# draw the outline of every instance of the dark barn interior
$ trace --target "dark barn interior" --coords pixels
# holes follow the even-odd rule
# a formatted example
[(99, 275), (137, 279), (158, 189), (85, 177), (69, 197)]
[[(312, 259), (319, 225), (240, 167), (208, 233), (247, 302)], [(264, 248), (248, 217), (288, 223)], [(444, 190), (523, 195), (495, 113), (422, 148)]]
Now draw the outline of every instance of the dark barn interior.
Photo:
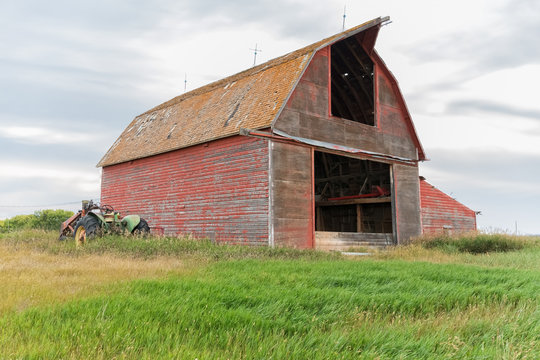
[(392, 219), (390, 169), (388, 164), (342, 156), (316, 151), (314, 161), (315, 172), (314, 185), (316, 203), (315, 220), (315, 231), (371, 233), (393, 233)]
[(350, 37), (331, 46), (331, 112), (333, 116), (355, 121), (368, 125), (374, 125), (374, 106), (373, 63), (362, 47), (356, 37)]

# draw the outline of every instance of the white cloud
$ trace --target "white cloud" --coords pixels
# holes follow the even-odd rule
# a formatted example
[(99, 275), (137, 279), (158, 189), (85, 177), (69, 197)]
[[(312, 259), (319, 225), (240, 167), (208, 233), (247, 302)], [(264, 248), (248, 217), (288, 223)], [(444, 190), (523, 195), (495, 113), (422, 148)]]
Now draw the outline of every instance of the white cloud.
[(425, 177), (428, 181), (433, 183), (433, 185), (442, 184), (451, 191), (456, 191), (450, 189), (457, 189), (465, 187), (473, 188), (492, 191), (495, 194), (505, 194), (510, 195), (515, 194), (518, 188), (520, 192), (535, 196), (540, 196), (540, 188), (535, 179), (528, 178), (518, 181), (512, 179), (498, 178), (494, 178), (486, 173), (486, 176), (478, 176), (478, 173), (473, 174), (465, 173), (457, 173), (454, 171), (446, 171), (439, 168), (430, 167), (429, 164), (421, 165), (421, 175)]
[(57, 163), (49, 163), (30, 161), (20, 162), (15, 162), (8, 160), (0, 159), (2, 170), (0, 173), (0, 180), (19, 180), (32, 179), (38, 182), (41, 180), (51, 180), (58, 183), (57, 190), (64, 189), (67, 185), (67, 189), (75, 189), (81, 192), (90, 192), (96, 194), (100, 193), (100, 170), (92, 167), (84, 168), (75, 168), (63, 159), (59, 159)]
[(420, 138), (428, 156), (430, 148), (441, 148), (458, 151), (467, 150), (471, 152), (482, 150), (486, 150), (532, 155), (540, 155), (539, 137), (537, 133), (538, 129), (538, 123), (532, 120), (509, 116), (499, 115), (484, 115), (433, 115), (429, 116), (423, 115), (416, 115), (415, 120)]
[(0, 137), (13, 140), (27, 144), (65, 144), (88, 143), (100, 139), (96, 134), (82, 133), (70, 131), (46, 128), (34, 126), (10, 126), (0, 125)]
[(488, 73), (477, 78), (472, 79), (464, 84), (459, 92), (459, 96), (466, 98), (478, 98), (479, 96), (488, 99), (494, 103), (510, 104), (516, 107), (522, 107), (536, 109), (540, 110), (540, 103), (538, 100), (538, 84), (540, 81), (540, 64), (527, 64), (516, 67), (504, 69)]
[(59, 159), (57, 163), (32, 161), (15, 161), (0, 157), (1, 172), (0, 170), (0, 219), (10, 217), (19, 214), (28, 214), (41, 209), (56, 209), (77, 210), (80, 206), (80, 200), (99, 198), (100, 190), (100, 169), (82, 166), (77, 167), (65, 159)]

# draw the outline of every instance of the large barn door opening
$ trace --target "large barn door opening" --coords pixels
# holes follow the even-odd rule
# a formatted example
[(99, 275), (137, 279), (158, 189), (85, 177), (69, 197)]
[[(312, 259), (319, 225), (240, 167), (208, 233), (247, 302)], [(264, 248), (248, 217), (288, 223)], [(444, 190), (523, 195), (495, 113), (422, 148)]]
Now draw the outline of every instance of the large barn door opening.
[(390, 165), (383, 163), (315, 151), (314, 162), (315, 228), (316, 236), (316, 246), (320, 248), (343, 248), (366, 245), (381, 245), (393, 242), (393, 216), (391, 196), (391, 188)]

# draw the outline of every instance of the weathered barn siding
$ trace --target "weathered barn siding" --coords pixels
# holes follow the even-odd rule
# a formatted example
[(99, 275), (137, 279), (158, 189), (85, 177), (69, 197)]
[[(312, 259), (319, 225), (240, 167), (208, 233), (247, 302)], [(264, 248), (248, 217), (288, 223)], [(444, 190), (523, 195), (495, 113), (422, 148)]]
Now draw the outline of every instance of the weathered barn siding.
[(111, 205), (125, 213), (137, 213), (147, 219), (153, 229), (162, 229), (165, 234), (191, 233), (199, 237), (208, 237), (217, 241), (227, 241), (252, 244), (268, 244), (268, 176), (269, 170), (267, 141), (239, 136), (235, 136), (158, 155), (110, 166), (103, 167), (101, 203)]
[[(369, 151), (412, 159), (417, 159), (417, 149), (407, 123), (406, 110), (400, 102), (390, 73), (381, 69), (384, 65), (378, 57), (374, 58), (376, 77), (375, 92), (377, 97), (376, 126), (372, 126), (345, 119), (332, 117), (329, 108), (329, 66), (330, 47), (326, 47), (316, 53), (274, 125), (274, 129), (293, 136), (317, 140)], [(418, 166), (395, 165), (394, 178), (396, 185), (393, 198), (399, 205), (397, 210), (403, 213), (397, 220), (397, 236), (399, 242), (406, 242), (409, 238), (420, 234), (418, 175)], [(311, 209), (306, 206), (301, 216), (306, 217)], [(305, 161), (304, 168), (311, 171), (311, 163)], [(291, 216), (300, 216), (296, 210), (291, 212)], [(305, 182), (309, 181), (306, 175)]]
[(476, 216), (475, 212), (436, 188), (421, 178), (420, 183), (420, 193), (422, 226), (422, 232), (427, 234), (431, 233), (446, 232), (463, 232), (476, 230)]
[[(401, 150), (402, 155), (409, 154), (409, 157), (413, 157), (414, 145), (410, 140), (409, 130), (405, 121), (405, 115), (403, 110), (399, 103), (394, 90), (392, 87), (391, 80), (385, 72), (377, 71), (377, 77), (376, 90), (378, 94), (378, 101), (377, 117), (380, 129), (385, 134), (402, 139), (397, 142), (406, 148)], [(391, 140), (396, 141), (393, 137)]]
[(310, 148), (275, 142), (271, 142), (271, 149), (271, 201), (272, 207), (271, 214), (272, 243), (278, 246), (284, 246), (302, 248), (313, 248), (313, 215), (312, 156), (312, 152)]
[(328, 47), (317, 52), (302, 77), (278, 119), (275, 121), (274, 129), (282, 131), (289, 135), (322, 141), (378, 153), (387, 154), (413, 159), (417, 158), (416, 147), (408, 130), (404, 114), (405, 110), (400, 105), (386, 73), (379, 71), (376, 78), (380, 104), (377, 116), (379, 126), (372, 126), (345, 119), (330, 116), (329, 109), (329, 83), (328, 58), (330, 51)]
[(419, 186), (418, 177), (418, 168), (404, 165), (394, 164), (392, 168), (394, 187), (393, 191), (394, 201), (396, 231), (398, 236), (398, 242), (402, 244), (407, 243), (411, 237), (421, 235)]
[[(392, 206), (394, 238), (385, 227), (385, 236), (377, 235), (385, 241), (394, 240), (403, 242), (420, 233), (420, 219), (418, 169), (415, 160), (424, 161), (425, 156), (396, 81), (373, 47), (380, 27), (389, 18), (378, 18), (250, 69), (179, 96), (152, 109), (134, 119), (97, 165), (103, 167), (102, 184), (102, 203), (110, 204), (125, 212), (139, 213), (148, 220), (153, 230), (167, 234), (191, 233), (221, 241), (301, 247), (316, 247), (314, 185), (314, 151), (329, 151), (319, 141), (360, 150), (364, 155), (354, 155), (333, 149), (334, 154), (386, 162), (392, 170)], [(362, 93), (368, 97), (347, 100), (352, 112), (341, 112), (340, 102), (347, 97), (332, 78), (331, 61), (334, 61), (334, 75), (348, 76), (348, 66), (335, 68), (340, 62), (351, 63), (341, 55), (340, 44), (352, 48), (349, 59), (361, 54), (364, 58), (350, 68), (361, 66), (365, 71), (354, 77), (368, 80), (369, 88), (362, 86)], [(366, 240), (369, 234), (359, 227), (359, 235), (353, 236), (355, 242)], [(353, 121), (331, 115), (333, 100), (336, 114), (361, 121)], [(268, 141), (238, 135), (267, 136)], [(371, 61), (373, 65), (373, 83), (365, 75), (371, 75)], [(304, 144), (295, 143), (292, 137), (299, 137)], [(369, 57), (367, 70), (362, 62)], [(264, 135), (252, 134), (262, 129)], [(360, 111), (362, 119), (353, 115)], [(337, 95), (332, 99), (332, 88)], [(373, 98), (370, 92), (373, 84)]]

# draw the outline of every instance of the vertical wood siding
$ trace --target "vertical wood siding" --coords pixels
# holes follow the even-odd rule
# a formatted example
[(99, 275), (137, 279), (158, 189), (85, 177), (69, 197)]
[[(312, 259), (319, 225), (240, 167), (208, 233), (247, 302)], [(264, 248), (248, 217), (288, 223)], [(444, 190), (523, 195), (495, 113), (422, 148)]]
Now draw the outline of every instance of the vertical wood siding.
[[(400, 105), (386, 72), (376, 71), (377, 75), (375, 79), (377, 92), (376, 96), (377, 118), (378, 127), (331, 116), (329, 108), (329, 69), (330, 47), (318, 51), (314, 56), (279, 117), (274, 124), (274, 128), (294, 136), (317, 140), (364, 150), (409, 158), (417, 158), (416, 148), (407, 127), (405, 114), (406, 110)], [(385, 66), (376, 59), (375, 66)]]
[(272, 142), (271, 147), (272, 168), (271, 173), (272, 190), (271, 194), (273, 207), (271, 223), (275, 245), (302, 248), (308, 248), (313, 247), (313, 214), (312, 207), (313, 203), (312, 168), (312, 152), (310, 148), (276, 142)]
[(394, 195), (395, 202), (394, 206), (395, 210), (398, 244), (405, 244), (409, 242), (411, 237), (420, 235), (421, 231), (420, 206), (418, 171), (417, 167), (395, 164), (392, 167)]
[[(329, 102), (330, 46), (317, 52), (302, 77), (281, 114), (274, 124), (274, 128), (294, 136), (303, 137), (380, 153), (411, 158), (417, 158), (416, 147), (407, 126), (405, 113), (406, 109), (401, 106), (387, 73), (380, 71), (376, 71), (375, 81), (376, 85), (377, 126), (371, 126), (345, 119), (337, 118), (330, 115)], [(394, 164), (395, 198), (398, 203), (396, 208), (398, 215), (393, 214), (398, 228), (397, 235), (400, 242), (407, 242), (411, 236), (417, 236), (421, 233), (418, 176), (418, 167)], [(291, 203), (290, 199), (297, 199), (297, 197), (275, 197), (273, 204), (274, 209), (280, 207), (282, 222), (287, 221), (291, 223), (300, 224), (296, 218), (301, 217), (306, 225), (310, 209), (306, 206), (301, 209), (296, 205), (287, 214), (286, 205)], [(303, 172), (303, 177), (288, 183), (290, 194), (305, 192), (311, 180), (306, 172), (311, 171), (311, 163), (300, 147), (295, 155), (298, 159), (304, 157), (303, 162), (297, 161), (295, 172)], [(308, 232), (298, 226), (295, 233), (299, 236), (296, 241), (299, 247), (309, 243)], [(280, 237), (290, 245), (293, 237), (280, 233), (286, 227), (276, 227), (273, 234), (276, 238)], [(374, 58), (375, 66), (386, 66)], [(279, 203), (286, 200), (286, 204)], [(292, 154), (294, 150), (288, 150)]]
[(424, 180), (420, 180), (420, 193), (421, 205), (422, 227), (422, 232), (427, 234), (447, 231), (450, 232), (460, 232), (476, 230), (476, 216), (475, 212), (436, 188)]
[(158, 233), (161, 229), (164, 234), (171, 235), (182, 233), (191, 233), (198, 237), (208, 237), (212, 240), (251, 244), (268, 244), (268, 143), (264, 140), (235, 136), (216, 141), (103, 168), (101, 201), (105, 204), (110, 204), (124, 213), (141, 214)]

